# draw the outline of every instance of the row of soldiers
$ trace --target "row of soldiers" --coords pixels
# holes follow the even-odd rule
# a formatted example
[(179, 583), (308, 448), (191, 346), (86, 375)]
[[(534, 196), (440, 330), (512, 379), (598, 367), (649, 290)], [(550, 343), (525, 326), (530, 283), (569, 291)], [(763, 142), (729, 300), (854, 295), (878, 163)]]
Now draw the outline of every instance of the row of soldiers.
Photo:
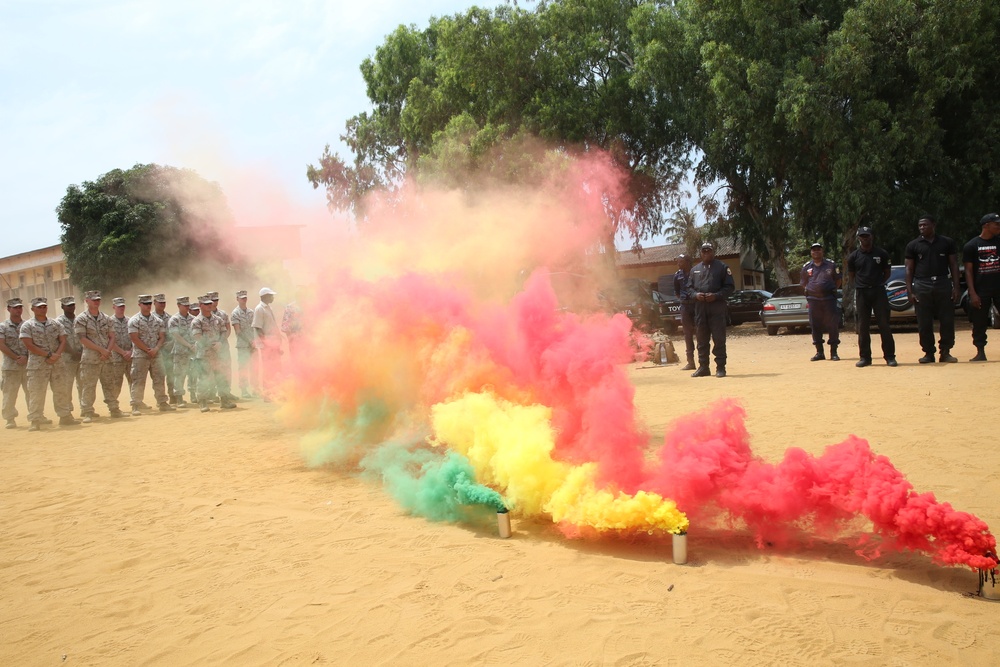
[(255, 337), (253, 325), (254, 311), (246, 308), (247, 291), (236, 292), (238, 306), (231, 315), (218, 308), (219, 294), (211, 291), (192, 302), (186, 297), (177, 297), (177, 314), (167, 314), (165, 294), (138, 295), (139, 314), (125, 318), (125, 298), (113, 298), (114, 317), (101, 313), (102, 293), (94, 290), (85, 293), (87, 311), (76, 316), (73, 296), (59, 299), (64, 314), (52, 320), (48, 316), (48, 300), (42, 296), (31, 300), (32, 319), (22, 319), (23, 303), (18, 297), (7, 301), (9, 319), (1, 324), (3, 415), (7, 429), (16, 428), (16, 399), (22, 388), (26, 394), (31, 432), (50, 422), (43, 414), (46, 391), (51, 388), (55, 410), (61, 425), (74, 425), (72, 398), (73, 383), (77, 384), (83, 423), (88, 423), (97, 417), (94, 406), (99, 381), (111, 419), (127, 416), (119, 407), (119, 396), (124, 382), (129, 385), (131, 415), (138, 416), (151, 408), (143, 402), (147, 378), (151, 379), (158, 409), (164, 413), (187, 406), (185, 384), (193, 402), (207, 413), (210, 402), (219, 401), (223, 409), (235, 408), (236, 397), (230, 392), (232, 363), (229, 338), (235, 331), (243, 399), (252, 397), (255, 383), (254, 363)]

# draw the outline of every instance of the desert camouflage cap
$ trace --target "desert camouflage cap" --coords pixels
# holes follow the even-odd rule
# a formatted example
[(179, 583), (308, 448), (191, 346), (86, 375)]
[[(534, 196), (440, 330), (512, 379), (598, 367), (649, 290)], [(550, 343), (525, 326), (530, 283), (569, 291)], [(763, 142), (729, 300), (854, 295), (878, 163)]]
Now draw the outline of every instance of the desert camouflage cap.
[(47, 305), (47, 297), (34, 297), (31, 302), (32, 307), (43, 305)]
[(75, 305), (75, 298), (72, 296), (65, 296), (60, 298), (60, 303), (65, 306), (71, 305)]
[(206, 293), (207, 296), (213, 301), (218, 301), (219, 299), (219, 292), (215, 291), (211, 291)]
[(120, 306), (124, 306), (126, 305), (126, 301), (124, 297), (115, 297), (112, 301), (113, 306), (117, 307)]
[(236, 298), (238, 299), (243, 298), (247, 298), (248, 294), (247, 290), (238, 290), (236, 293)]
[(177, 297), (176, 302), (177, 305), (182, 305), (186, 306), (190, 305), (189, 298), (188, 296), (180, 296), (182, 297)]
[(195, 302), (189, 304), (189, 310), (192, 312), (200, 312), (200, 304), (195, 301)]
[(161, 293), (160, 293), (153, 295), (153, 301), (161, 303), (166, 303), (166, 299), (165, 294)]
[(85, 293), (85, 298), (92, 300), (102, 300), (102, 296), (100, 290), (90, 290)]
[(210, 296), (206, 294), (199, 297), (199, 302), (202, 304), (212, 304), (213, 300)]
[(138, 295), (138, 302), (141, 304), (150, 304), (154, 301), (152, 295), (146, 294)]
[(9, 299), (6, 303), (7, 307), (12, 307), (23, 306), (23, 303), (21, 299), (17, 297)]

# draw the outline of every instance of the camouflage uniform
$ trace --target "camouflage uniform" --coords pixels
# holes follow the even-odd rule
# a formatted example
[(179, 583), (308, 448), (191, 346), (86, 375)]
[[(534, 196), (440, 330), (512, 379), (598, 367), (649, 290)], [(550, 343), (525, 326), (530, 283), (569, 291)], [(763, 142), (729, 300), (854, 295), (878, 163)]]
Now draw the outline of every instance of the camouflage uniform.
[[(130, 390), (132, 381), (131, 364), (131, 359), (127, 360), (116, 351), (112, 351), (112, 358), (113, 380), (112, 390), (116, 398), (120, 396), (123, 380)], [(118, 316), (111, 316), (117, 347), (129, 352), (134, 348), (128, 332), (129, 317), (116, 318)], [(120, 298), (115, 298), (116, 303)]]
[[(131, 404), (134, 410), (142, 405), (145, 392), (147, 374), (151, 378), (154, 394), (157, 404), (162, 406), (170, 402), (165, 390), (165, 380), (162, 365), (149, 357), (145, 351), (138, 346), (134, 346), (132, 361)], [(148, 318), (144, 316), (140, 312), (129, 319), (128, 330), (129, 334), (136, 333), (143, 344), (150, 348), (156, 347), (163, 329), (162, 322), (158, 317), (151, 313)]]
[(222, 401), (222, 408), (235, 407), (229, 401), (230, 394), (227, 380), (220, 367), (219, 350), (225, 343), (224, 336), (224, 320), (214, 313), (208, 318), (203, 313), (194, 319), (191, 325), (191, 332), (197, 346), (197, 363), (201, 376), (198, 383), (198, 401), (203, 410), (207, 409), (208, 399), (214, 393), (218, 393)]
[[(21, 365), (15, 360), (3, 353), (0, 381), (0, 390), (3, 394), (2, 411), (2, 418), (10, 425), (19, 414), (16, 408), (16, 402), (19, 394), (23, 389), (26, 400), (28, 395), (26, 364)], [(22, 323), (14, 323), (10, 318), (0, 324), (0, 336), (8, 349), (18, 357), (25, 357), (25, 362), (28, 355), (27, 350), (19, 336), (19, 331)], [(20, 305), (20, 299), (12, 299), (8, 301), (8, 306), (15, 305)]]
[[(72, 407), (70, 394), (72, 385), (65, 381), (64, 374), (68, 372), (66, 366), (60, 362), (48, 363), (48, 357), (30, 353), (27, 365), (28, 387), (27, 403), (28, 407), (28, 420), (33, 423), (43, 421), (46, 390), (50, 386), (53, 393), (53, 403), (57, 414), (60, 418), (71, 417)], [(34, 345), (51, 354), (55, 353), (60, 345), (60, 338), (66, 338), (65, 328), (56, 320), (48, 319), (41, 321), (34, 317), (23, 322), (19, 334), (20, 339), (30, 339)]]
[(179, 402), (183, 400), (185, 389), (185, 379), (187, 379), (188, 387), (192, 397), (192, 401), (196, 401), (196, 385), (192, 370), (191, 362), (194, 352), (177, 340), (181, 339), (193, 345), (194, 341), (191, 334), (191, 324), (195, 318), (191, 314), (185, 315), (178, 313), (170, 318), (168, 326), (169, 347), (171, 352), (174, 376), (173, 382), (168, 388), (171, 398)]
[[(94, 407), (97, 383), (100, 380), (105, 403), (112, 414), (120, 413), (118, 397), (120, 390), (120, 380), (118, 384), (119, 392), (115, 392), (114, 364), (110, 357), (106, 360), (95, 350), (82, 346), (82, 353), (80, 369), (80, 404), (82, 417), (95, 417)], [(87, 312), (76, 317), (74, 328), (78, 337), (85, 337), (91, 342), (103, 349), (108, 349), (115, 334), (113, 319), (99, 310), (96, 317)]]
[[(171, 395), (171, 388), (173, 381), (173, 362), (169, 344), (165, 344), (164, 349), (164, 353), (158, 354), (157, 359), (162, 368), (165, 380), (166, 390), (168, 397)], [(164, 294), (153, 294), (154, 308), (152, 315), (160, 319), (165, 335), (168, 331), (169, 320), (172, 316), (165, 309), (162, 315), (157, 313), (154, 306), (158, 303), (166, 303), (166, 298)]]
[(69, 412), (73, 410), (73, 386), (75, 381), (77, 389), (77, 399), (81, 397), (81, 387), (79, 379), (80, 371), (80, 363), (82, 355), (82, 345), (75, 331), (75, 322), (64, 314), (54, 318), (63, 328), (66, 335), (66, 344), (63, 355), (58, 363), (63, 366), (64, 372), (60, 374), (61, 381), (67, 384), (65, 395), (69, 400)]
[[(240, 388), (245, 397), (252, 390), (257, 391), (256, 366), (255, 362), (254, 331), (252, 325), (254, 311), (248, 308), (236, 307), (231, 314), (231, 325), (239, 325), (240, 330), (236, 338), (236, 344), (238, 367), (238, 376)], [(241, 295), (246, 296), (244, 291)]]

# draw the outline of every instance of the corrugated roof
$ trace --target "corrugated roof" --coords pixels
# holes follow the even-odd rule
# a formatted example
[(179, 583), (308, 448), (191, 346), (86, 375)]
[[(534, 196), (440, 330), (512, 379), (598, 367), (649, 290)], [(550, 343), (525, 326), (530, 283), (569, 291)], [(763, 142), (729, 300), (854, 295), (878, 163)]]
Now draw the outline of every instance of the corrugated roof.
[[(640, 255), (631, 250), (619, 251), (617, 265), (633, 267), (668, 263), (676, 261), (679, 255), (686, 252), (686, 247), (682, 244), (671, 244), (644, 248)], [(740, 256), (741, 252), (734, 239), (730, 237), (723, 237), (713, 241), (716, 251), (716, 257)]]

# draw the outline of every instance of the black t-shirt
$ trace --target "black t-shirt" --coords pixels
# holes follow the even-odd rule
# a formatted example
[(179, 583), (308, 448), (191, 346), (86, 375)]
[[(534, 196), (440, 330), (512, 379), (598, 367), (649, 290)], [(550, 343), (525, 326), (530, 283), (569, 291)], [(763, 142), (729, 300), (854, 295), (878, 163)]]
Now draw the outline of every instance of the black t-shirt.
[(936, 277), (947, 277), (950, 271), (949, 256), (957, 254), (957, 247), (953, 240), (946, 236), (936, 235), (932, 241), (927, 241), (923, 237), (919, 237), (907, 244), (904, 258), (914, 260), (914, 271), (913, 278), (918, 279), (926, 279)]
[(971, 263), (973, 267), (973, 272), (976, 290), (988, 291), (992, 293), (1000, 292), (1000, 254), (998, 250), (1000, 246), (1000, 238), (985, 240), (980, 236), (976, 236), (963, 247), (963, 263)]
[(886, 269), (890, 267), (891, 258), (886, 250), (873, 246), (870, 253), (865, 253), (859, 247), (848, 257), (848, 271), (856, 275), (856, 288), (868, 288), (884, 286), (886, 279)]

